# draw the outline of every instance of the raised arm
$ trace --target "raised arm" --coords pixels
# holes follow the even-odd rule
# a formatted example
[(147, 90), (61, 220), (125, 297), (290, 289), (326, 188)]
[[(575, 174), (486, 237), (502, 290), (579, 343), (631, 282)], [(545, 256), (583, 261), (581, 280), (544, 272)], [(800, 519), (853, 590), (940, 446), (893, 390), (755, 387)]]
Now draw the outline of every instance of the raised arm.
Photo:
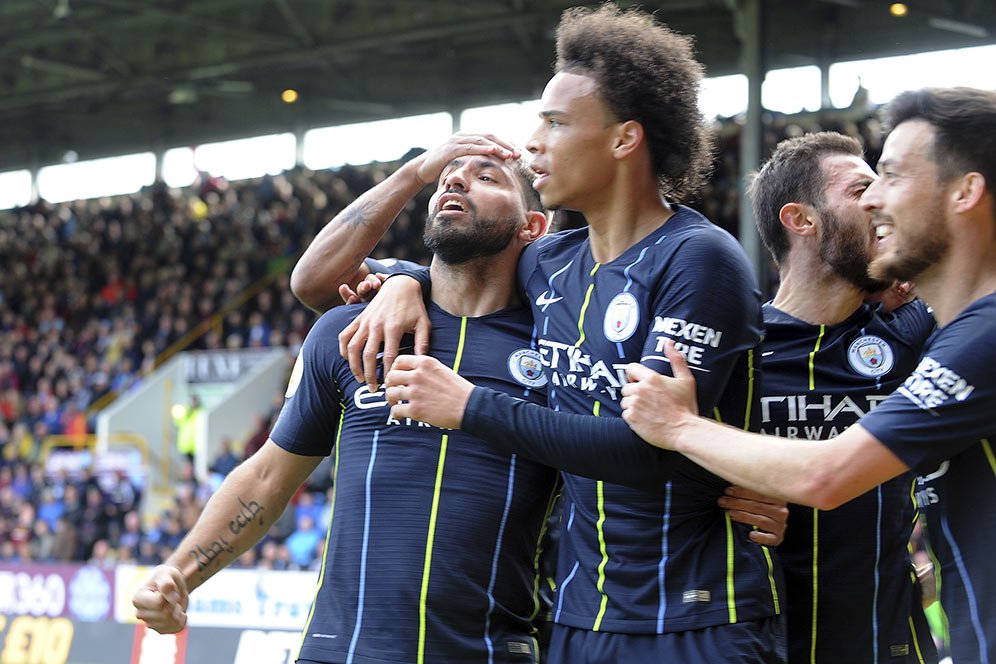
[(518, 155), (518, 151), (511, 145), (489, 134), (455, 134), (445, 143), (409, 161), (381, 182), (361, 195), (323, 227), (296, 264), (291, 275), (291, 288), (300, 301), (313, 310), (321, 312), (342, 303), (338, 290), (340, 285), (346, 284), (353, 288), (369, 273), (363, 261), (369, 255), (411, 198), (429, 184), (434, 184), (445, 166), (455, 158), (468, 155), (494, 155), (503, 159)]
[(134, 593), (133, 600), (137, 617), (160, 633), (176, 633), (185, 627), (189, 593), (232, 562), (242, 553), (259, 541), (285, 509), (291, 497), (320, 462), (322, 457), (297, 455), (284, 450), (269, 439), (258, 452), (232, 471), (207, 503), (199, 519), (171, 556), (153, 571), (149, 579)]

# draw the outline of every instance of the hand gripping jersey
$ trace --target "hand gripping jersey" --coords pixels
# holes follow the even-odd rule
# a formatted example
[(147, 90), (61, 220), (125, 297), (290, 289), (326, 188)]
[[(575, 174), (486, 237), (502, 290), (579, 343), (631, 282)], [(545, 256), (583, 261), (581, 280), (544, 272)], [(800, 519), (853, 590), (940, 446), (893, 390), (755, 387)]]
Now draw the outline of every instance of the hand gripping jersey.
[[(301, 659), (362, 664), (443, 662), (488, 664), (535, 662), (534, 622), (541, 610), (538, 569), (546, 515), (551, 506), (557, 472), (513, 455), (502, 454), (463, 432), (438, 429), (416, 421), (392, 419), (383, 391), (373, 392), (356, 382), (338, 351), (337, 335), (359, 312), (361, 307), (342, 307), (324, 315), (309, 334), (299, 355), (283, 410), (270, 437), (285, 450), (302, 455), (335, 455), (334, 505), (318, 591), (304, 632)], [(545, 382), (538, 353), (529, 347), (530, 317), (525, 309), (505, 310), (478, 318), (454, 317), (431, 304), (432, 332), (430, 354), (472, 381), (530, 401), (545, 403)]]
[[(670, 338), (684, 351), (698, 381), (700, 411), (742, 428), (756, 425), (755, 349), (760, 339), (760, 304), (751, 267), (736, 241), (696, 212), (679, 205), (675, 215), (613, 262), (601, 265), (592, 259), (587, 228), (542, 238), (526, 249), (520, 262), (520, 281), (533, 308), (538, 349), (550, 377), (549, 396), (551, 407), (569, 413), (606, 418), (620, 418), (620, 388), (625, 382), (624, 365), (639, 361), (667, 373), (663, 342)], [(734, 523), (715, 503), (728, 483), (685, 460), (670, 481), (663, 480), (652, 489), (639, 490), (564, 472), (564, 498), (554, 617), (557, 623), (584, 629), (637, 634), (675, 632), (768, 617), (780, 612), (779, 571), (766, 549), (749, 541), (747, 527)], [(613, 439), (602, 440), (603, 456), (612, 457)]]
[[(920, 594), (914, 582), (908, 544), (916, 516), (912, 472), (896, 478), (830, 512), (792, 504), (785, 539), (777, 549), (785, 570), (789, 660), (794, 664), (846, 662), (937, 662), (937, 654), (922, 611)], [(935, 322), (923, 302), (915, 301), (888, 315), (877, 305), (864, 305), (845, 321), (834, 325), (811, 325), (766, 304), (763, 308), (765, 335), (762, 351), (764, 369), (760, 415), (761, 433), (820, 441), (834, 437), (875, 407), (913, 371)]]
[(940, 600), (950, 628), (950, 652), (956, 664), (996, 662), (996, 456), (993, 443), (996, 439), (996, 293), (978, 299), (932, 337), (916, 369), (894, 393), (859, 423), (920, 475), (916, 481), (916, 499), (926, 518), (929, 543), (934, 561)]

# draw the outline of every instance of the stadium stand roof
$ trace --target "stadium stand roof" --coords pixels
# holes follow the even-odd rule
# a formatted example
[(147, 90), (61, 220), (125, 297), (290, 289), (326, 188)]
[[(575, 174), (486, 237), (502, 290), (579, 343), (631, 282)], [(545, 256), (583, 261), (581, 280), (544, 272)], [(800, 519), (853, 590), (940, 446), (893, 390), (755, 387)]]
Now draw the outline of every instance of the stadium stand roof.
[[(553, 29), (563, 8), (580, 3), (554, 0), (2, 0), (0, 10), (0, 170), (59, 162), (67, 149), (87, 158), (276, 132), (469, 107), (539, 97), (553, 61)], [(996, 42), (996, 3), (991, 0), (930, 0), (909, 3), (908, 15), (896, 19), (883, 0), (761, 0), (765, 9), (764, 39), (768, 69), (988, 44)], [(693, 34), (710, 76), (739, 72), (740, 44), (737, 7), (753, 0), (665, 0), (640, 3), (678, 31)], [(301, 92), (298, 104), (282, 104), (279, 91), (290, 87)]]

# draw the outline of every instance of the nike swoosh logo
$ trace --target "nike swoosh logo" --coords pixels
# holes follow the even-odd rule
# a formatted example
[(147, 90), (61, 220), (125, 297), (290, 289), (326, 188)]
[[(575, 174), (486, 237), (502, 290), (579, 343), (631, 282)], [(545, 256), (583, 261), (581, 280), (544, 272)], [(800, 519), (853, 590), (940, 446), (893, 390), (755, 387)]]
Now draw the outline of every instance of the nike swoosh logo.
[[(414, 346), (412, 345), (410, 346), (401, 346), (398, 350), (398, 354), (410, 354), (414, 353)], [(376, 360), (381, 360), (385, 352), (381, 351), (376, 354)]]
[(536, 300), (536, 306), (544, 306), (555, 303), (563, 299), (563, 296), (553, 297), (548, 297), (549, 291), (544, 291)]

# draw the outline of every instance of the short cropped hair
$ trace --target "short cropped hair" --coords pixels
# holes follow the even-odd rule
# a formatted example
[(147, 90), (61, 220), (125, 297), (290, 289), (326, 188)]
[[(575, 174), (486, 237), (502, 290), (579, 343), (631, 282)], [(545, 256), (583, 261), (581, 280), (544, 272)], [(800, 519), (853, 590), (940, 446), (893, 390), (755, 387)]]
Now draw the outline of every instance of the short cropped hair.
[(923, 119), (935, 129), (931, 158), (938, 166), (943, 182), (969, 172), (981, 173), (990, 192), (996, 195), (996, 92), (966, 87), (929, 88), (901, 93), (884, 108), (884, 123), (889, 130), (908, 120)]
[(747, 193), (751, 199), (755, 222), (762, 240), (777, 264), (781, 263), (789, 249), (788, 235), (780, 220), (780, 212), (783, 206), (790, 203), (808, 204), (818, 208), (825, 203), (826, 175), (821, 165), (824, 156), (836, 154), (863, 156), (862, 146), (855, 138), (838, 133), (825, 131), (800, 136), (781, 141), (769, 159), (753, 177), (748, 186)]
[(694, 57), (692, 39), (672, 31), (649, 14), (636, 8), (623, 11), (610, 2), (597, 9), (574, 7), (563, 12), (557, 31), (557, 56), (556, 71), (589, 76), (595, 80), (602, 99), (618, 121), (635, 120), (643, 126), (653, 167), (661, 194), (676, 201), (689, 197), (703, 185), (712, 165), (712, 145), (708, 129), (698, 105), (698, 90), (705, 69)]

